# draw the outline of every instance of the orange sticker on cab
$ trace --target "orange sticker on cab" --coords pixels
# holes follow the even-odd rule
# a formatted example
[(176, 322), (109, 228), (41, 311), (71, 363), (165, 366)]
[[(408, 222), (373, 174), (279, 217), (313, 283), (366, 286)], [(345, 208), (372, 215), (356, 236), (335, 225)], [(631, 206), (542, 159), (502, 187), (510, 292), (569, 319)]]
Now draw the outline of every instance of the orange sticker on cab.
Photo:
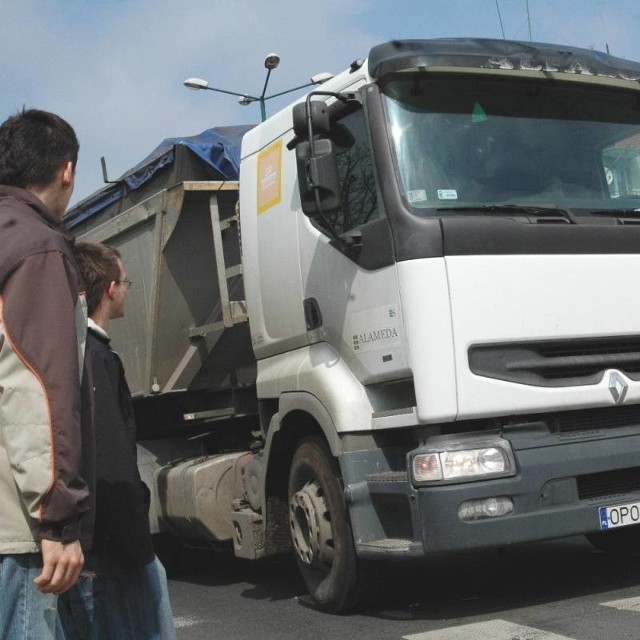
[(282, 178), (281, 174), (282, 152), (282, 141), (279, 140), (259, 153), (257, 160), (257, 208), (258, 214), (261, 214), (281, 201), (281, 194)]

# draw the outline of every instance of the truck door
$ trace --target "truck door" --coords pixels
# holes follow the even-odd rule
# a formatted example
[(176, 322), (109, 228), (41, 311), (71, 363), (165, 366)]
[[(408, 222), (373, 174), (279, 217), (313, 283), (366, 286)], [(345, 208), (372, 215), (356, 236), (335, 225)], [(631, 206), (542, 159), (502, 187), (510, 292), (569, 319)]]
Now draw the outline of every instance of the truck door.
[(301, 217), (298, 228), (305, 317), (310, 343), (325, 341), (331, 345), (363, 384), (391, 380), (407, 375), (402, 324), (402, 314), (390, 228), (379, 204), (376, 171), (364, 110), (359, 106), (347, 109), (333, 121), (331, 137), (335, 144), (340, 187), (341, 207), (327, 216), (327, 222), (340, 239), (332, 239), (330, 231), (320, 218)]

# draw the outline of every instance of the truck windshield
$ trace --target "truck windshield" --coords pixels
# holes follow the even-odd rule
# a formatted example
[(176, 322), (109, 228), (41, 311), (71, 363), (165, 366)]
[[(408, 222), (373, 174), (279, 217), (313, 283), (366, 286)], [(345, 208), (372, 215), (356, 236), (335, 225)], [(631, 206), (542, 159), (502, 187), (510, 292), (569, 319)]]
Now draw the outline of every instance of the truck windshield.
[(424, 73), (397, 74), (383, 85), (382, 90), (399, 180), (408, 205), (415, 213), (426, 215), (458, 210), (509, 211), (506, 207), (490, 205), (518, 205), (615, 213), (640, 208), (640, 92), (578, 82), (558, 82), (550, 80), (493, 79), (486, 76), (440, 76)]

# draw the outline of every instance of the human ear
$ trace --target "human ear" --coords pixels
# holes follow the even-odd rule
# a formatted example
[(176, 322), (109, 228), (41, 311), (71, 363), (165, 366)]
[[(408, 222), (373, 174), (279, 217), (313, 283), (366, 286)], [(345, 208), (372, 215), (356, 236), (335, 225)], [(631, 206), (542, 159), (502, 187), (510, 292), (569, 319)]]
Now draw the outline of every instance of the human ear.
[(61, 178), (63, 187), (67, 188), (73, 184), (74, 176), (74, 166), (72, 161), (68, 161), (62, 166)]

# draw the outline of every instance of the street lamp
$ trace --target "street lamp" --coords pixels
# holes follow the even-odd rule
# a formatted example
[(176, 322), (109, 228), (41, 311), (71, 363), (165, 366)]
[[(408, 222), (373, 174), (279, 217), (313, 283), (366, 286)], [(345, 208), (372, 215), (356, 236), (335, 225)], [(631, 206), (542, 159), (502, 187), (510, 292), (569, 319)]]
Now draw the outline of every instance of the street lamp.
[(264, 66), (267, 72), (262, 92), (259, 96), (243, 93), (239, 93), (210, 86), (208, 81), (198, 78), (189, 78), (183, 82), (184, 86), (193, 90), (208, 90), (231, 95), (237, 96), (239, 104), (246, 106), (255, 102), (259, 102), (261, 111), (261, 120), (266, 121), (266, 112), (265, 101), (314, 85), (322, 84), (333, 77), (332, 73), (324, 72), (316, 74), (310, 78), (310, 82), (273, 94), (267, 96), (266, 92), (270, 76), (272, 71), (277, 68), (280, 62), (280, 57), (275, 53), (269, 53), (264, 60)]

